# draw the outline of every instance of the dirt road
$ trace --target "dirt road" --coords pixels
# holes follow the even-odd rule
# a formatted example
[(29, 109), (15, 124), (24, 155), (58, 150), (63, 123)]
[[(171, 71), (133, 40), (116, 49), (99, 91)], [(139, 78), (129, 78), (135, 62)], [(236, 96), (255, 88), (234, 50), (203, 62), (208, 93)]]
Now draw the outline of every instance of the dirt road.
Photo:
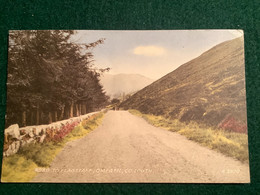
[(151, 126), (143, 119), (132, 115), (126, 111), (109, 111), (105, 116), (102, 125), (85, 137), (79, 140), (69, 142), (61, 152), (57, 156), (48, 170), (37, 170), (41, 172), (34, 178), (33, 182), (186, 182), (191, 183), (195, 182), (216, 183), (226, 183), (249, 182), (249, 166), (216, 152), (203, 147), (194, 142), (188, 140), (184, 137), (176, 133)]

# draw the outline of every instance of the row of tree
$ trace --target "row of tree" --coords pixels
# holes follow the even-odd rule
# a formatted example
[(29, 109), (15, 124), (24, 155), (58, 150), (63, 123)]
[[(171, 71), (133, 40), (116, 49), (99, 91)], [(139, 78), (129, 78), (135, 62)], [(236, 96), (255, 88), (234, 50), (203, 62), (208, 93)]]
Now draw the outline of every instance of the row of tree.
[(104, 42), (104, 38), (88, 44), (78, 44), (72, 41), (72, 37), (75, 31), (62, 31), (58, 30), (42, 31), (31, 31), (11, 31), (9, 37), (8, 77), (7, 82), (7, 99), (6, 122), (6, 126), (17, 123), (21, 126), (45, 124), (94, 111), (103, 107), (107, 104), (108, 98), (105, 94), (99, 82), (99, 77), (102, 72), (110, 69), (96, 69), (93, 63), (94, 59), (91, 49)]

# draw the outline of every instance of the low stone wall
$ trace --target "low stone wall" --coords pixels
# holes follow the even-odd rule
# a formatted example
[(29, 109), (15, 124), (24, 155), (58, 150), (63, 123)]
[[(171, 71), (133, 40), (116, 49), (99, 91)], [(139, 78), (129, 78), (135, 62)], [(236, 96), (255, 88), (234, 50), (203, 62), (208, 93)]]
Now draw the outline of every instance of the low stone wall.
[(42, 143), (48, 139), (49, 139), (55, 135), (55, 133), (59, 132), (62, 128), (63, 127), (70, 124), (77, 124), (86, 119), (90, 118), (90, 117), (99, 112), (94, 112), (83, 115), (82, 115), (78, 117), (74, 117), (69, 119), (56, 122), (47, 125), (29, 126), (19, 128), (18, 124), (15, 124), (10, 126), (6, 129), (5, 130), (4, 135), (5, 133), (4, 147), (3, 156), (9, 156), (18, 152), (20, 148), (24, 146), (25, 145), (32, 143)]

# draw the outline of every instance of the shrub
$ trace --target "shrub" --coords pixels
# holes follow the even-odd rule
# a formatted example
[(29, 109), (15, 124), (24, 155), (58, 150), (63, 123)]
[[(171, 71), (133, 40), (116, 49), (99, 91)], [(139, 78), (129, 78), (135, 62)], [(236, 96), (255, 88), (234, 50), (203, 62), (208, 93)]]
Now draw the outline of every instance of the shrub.
[(247, 133), (247, 125), (237, 120), (233, 117), (230, 115), (228, 115), (218, 126), (218, 128), (221, 128), (225, 130), (241, 133)]
[(59, 142), (68, 134), (75, 128), (75, 125), (76, 127), (79, 123), (80, 122), (77, 121), (73, 122), (69, 124), (67, 124), (62, 127), (61, 128), (54, 136), (53, 141), (55, 142)]

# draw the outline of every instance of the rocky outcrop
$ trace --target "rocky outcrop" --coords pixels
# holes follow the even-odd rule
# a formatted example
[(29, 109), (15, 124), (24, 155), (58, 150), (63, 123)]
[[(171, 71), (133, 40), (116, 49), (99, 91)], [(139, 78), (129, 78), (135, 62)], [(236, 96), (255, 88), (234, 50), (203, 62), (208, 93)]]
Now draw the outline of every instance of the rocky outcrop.
[(62, 130), (63, 127), (72, 124), (78, 124), (82, 121), (87, 119), (97, 113), (98, 112), (93, 112), (78, 117), (74, 117), (69, 119), (56, 122), (46, 125), (30, 126), (19, 128), (18, 124), (15, 124), (10, 126), (6, 129), (5, 130), (5, 134), (4, 147), (3, 156), (9, 156), (18, 152), (20, 148), (28, 144), (35, 143), (43, 143), (43, 142), (52, 140), (57, 133)]

